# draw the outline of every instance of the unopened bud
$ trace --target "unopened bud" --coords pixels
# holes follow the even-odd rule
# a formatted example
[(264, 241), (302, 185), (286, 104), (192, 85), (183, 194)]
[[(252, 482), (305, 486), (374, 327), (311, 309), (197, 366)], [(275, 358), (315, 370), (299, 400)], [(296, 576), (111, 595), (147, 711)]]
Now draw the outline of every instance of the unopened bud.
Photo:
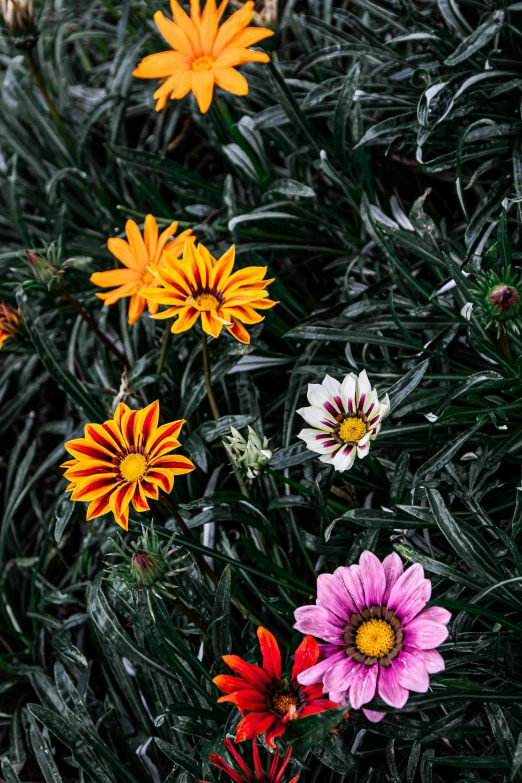
[(226, 449), (233, 464), (249, 479), (255, 479), (269, 463), (273, 453), (268, 447), (269, 439), (263, 436), (261, 438), (249, 425), (248, 430), (248, 437), (246, 440), (234, 427), (230, 427), (232, 435), (226, 437), (228, 442), (223, 442)]
[(47, 285), (50, 289), (54, 282), (60, 283), (60, 278), (63, 273), (61, 269), (49, 260), (43, 257), (38, 255), (34, 251), (26, 250), (26, 257), (36, 280)]
[(510, 320), (516, 318), (519, 314), (521, 309), (522, 303), (520, 292), (516, 286), (505, 284), (500, 284), (495, 286), (487, 293), (486, 300), (486, 307), (497, 320)]
[(137, 587), (149, 587), (161, 580), (166, 571), (166, 566), (164, 558), (161, 554), (148, 551), (141, 549), (137, 549), (133, 554), (131, 560), (131, 572), (134, 580)]
[(0, 0), (0, 14), (15, 46), (22, 49), (30, 49), (35, 45), (37, 38), (38, 32), (34, 23), (33, 8), (33, 0)]

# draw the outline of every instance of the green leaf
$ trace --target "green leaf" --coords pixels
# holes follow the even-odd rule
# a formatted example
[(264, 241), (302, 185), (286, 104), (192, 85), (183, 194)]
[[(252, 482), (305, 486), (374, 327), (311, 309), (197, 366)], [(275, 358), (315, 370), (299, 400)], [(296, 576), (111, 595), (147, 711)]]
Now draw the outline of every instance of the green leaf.
[(319, 713), (301, 718), (298, 720), (289, 722), (284, 736), (286, 744), (292, 745), (294, 754), (298, 757), (314, 746), (340, 724), (346, 713), (346, 708), (341, 707), (329, 709)]
[(67, 525), (71, 518), (74, 508), (74, 502), (70, 500), (69, 496), (63, 494), (58, 500), (54, 509), (55, 523), (54, 537), (56, 542), (60, 542)]
[(171, 744), (157, 737), (156, 736), (155, 741), (160, 750), (172, 761), (186, 772), (192, 775), (199, 780), (202, 774), (201, 765), (194, 759), (186, 753), (176, 748)]
[(231, 653), (232, 649), (232, 640), (230, 632), (231, 588), (231, 566), (227, 565), (221, 575), (215, 594), (214, 603), (212, 613), (212, 643), (213, 651), (220, 670), (223, 666), (222, 657)]

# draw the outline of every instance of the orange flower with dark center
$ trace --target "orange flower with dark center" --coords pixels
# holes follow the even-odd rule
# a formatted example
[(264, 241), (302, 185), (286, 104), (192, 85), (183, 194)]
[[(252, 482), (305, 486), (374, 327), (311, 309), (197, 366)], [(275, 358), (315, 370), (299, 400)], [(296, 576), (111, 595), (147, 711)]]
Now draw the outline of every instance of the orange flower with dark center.
[(297, 680), (298, 675), (317, 663), (320, 653), (318, 644), (312, 636), (306, 636), (296, 651), (290, 678), (285, 680), (282, 676), (281, 656), (276, 639), (268, 630), (259, 627), (257, 633), (263, 660), (262, 667), (255, 666), (234, 655), (223, 656), (223, 661), (240, 676), (219, 675), (213, 681), (226, 695), (218, 699), (219, 702), (230, 702), (236, 705), (244, 717), (237, 727), (235, 742), (239, 742), (256, 737), (264, 732), (268, 747), (275, 747), (273, 740), (285, 732), (288, 721), (297, 719), (339, 706), (325, 697), (321, 685), (301, 686)]
[(268, 292), (264, 289), (273, 279), (263, 280), (267, 267), (248, 267), (232, 272), (235, 259), (234, 245), (217, 261), (201, 243), (197, 248), (191, 242), (186, 242), (181, 260), (167, 250), (164, 254), (164, 265), (160, 267), (151, 267), (161, 287), (147, 288), (141, 292), (149, 301), (170, 306), (167, 310), (152, 317), (161, 319), (177, 316), (172, 326), (172, 333), (179, 333), (190, 329), (200, 317), (203, 331), (217, 339), (224, 326), (241, 343), (250, 343), (250, 335), (242, 324), (256, 324), (264, 319), (256, 310), (272, 308), (277, 303), (268, 299)]
[(180, 420), (159, 426), (159, 404), (157, 400), (142, 410), (132, 410), (122, 402), (117, 408), (113, 419), (100, 424), (86, 424), (84, 437), (67, 442), (64, 447), (74, 457), (60, 466), (67, 468), (65, 475), (71, 482), (66, 490), (72, 492), (71, 500), (89, 502), (87, 521), (112, 511), (117, 523), (127, 530), (130, 502), (137, 512), (150, 511), (147, 498), (158, 499), (160, 489), (169, 494), (172, 490), (175, 476), (195, 470), (194, 464), (186, 457), (169, 454), (181, 445), (177, 439), (184, 421)]
[(248, 27), (253, 15), (254, 2), (249, 1), (239, 10), (234, 13), (220, 26), (220, 22), (229, 0), (223, 0), (217, 10), (215, 0), (208, 0), (201, 14), (199, 0), (190, 0), (190, 19), (177, 0), (171, 0), (171, 8), (174, 21), (168, 20), (160, 10), (155, 13), (154, 20), (160, 32), (172, 49), (145, 57), (132, 74), (136, 77), (147, 79), (160, 79), (164, 81), (153, 95), (157, 101), (156, 110), (160, 111), (164, 108), (169, 97), (174, 100), (181, 99), (192, 90), (202, 113), (207, 112), (212, 101), (214, 84), (236, 95), (247, 95), (249, 82), (233, 67), (250, 62), (269, 62), (268, 54), (258, 51), (251, 51), (249, 47), (274, 34), (270, 29)]
[[(108, 243), (108, 250), (126, 268), (93, 273), (90, 279), (95, 285), (105, 288), (116, 286), (111, 292), (95, 294), (108, 306), (125, 297), (131, 297), (128, 316), (129, 325), (135, 323), (142, 313), (147, 303), (141, 292), (154, 281), (154, 277), (149, 270), (150, 264), (161, 267), (163, 251), (167, 250), (175, 257), (181, 255), (186, 239), (193, 243), (195, 239), (190, 228), (184, 231), (167, 244), (168, 240), (177, 232), (178, 222), (173, 222), (159, 235), (157, 223), (153, 215), (149, 214), (145, 218), (143, 238), (136, 221), (128, 220), (126, 224), (127, 241), (120, 238), (109, 238)], [(157, 312), (157, 304), (149, 301), (148, 306), (149, 312), (153, 313)]]
[(20, 311), (16, 312), (9, 306), (4, 303), (0, 303), (0, 349), (2, 348), (3, 344), (7, 339), (16, 337), (22, 328), (22, 320), (20, 315)]

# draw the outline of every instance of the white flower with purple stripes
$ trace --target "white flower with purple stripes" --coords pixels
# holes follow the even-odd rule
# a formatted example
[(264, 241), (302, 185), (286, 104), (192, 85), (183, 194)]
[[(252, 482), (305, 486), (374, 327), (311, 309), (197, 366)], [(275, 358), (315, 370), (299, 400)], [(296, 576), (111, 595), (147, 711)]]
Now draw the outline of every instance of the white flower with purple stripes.
[(351, 468), (356, 457), (363, 458), (368, 455), (371, 441), (375, 439), (381, 427), (381, 421), (390, 411), (390, 402), (387, 394), (380, 402), (376, 390), (372, 388), (364, 369), (358, 376), (351, 372), (341, 383), (327, 374), (321, 384), (309, 384), (307, 396), (311, 406), (299, 409), (297, 413), (302, 416), (310, 427), (302, 430), (297, 437), (303, 439), (309, 449), (321, 455), (320, 460), (333, 465), (337, 471), (342, 472)]

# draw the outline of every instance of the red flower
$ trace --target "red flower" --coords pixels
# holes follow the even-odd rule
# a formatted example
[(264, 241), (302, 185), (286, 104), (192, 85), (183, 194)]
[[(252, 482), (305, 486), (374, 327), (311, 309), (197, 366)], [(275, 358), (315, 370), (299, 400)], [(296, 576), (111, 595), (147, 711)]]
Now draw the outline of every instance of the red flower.
[(282, 678), (280, 651), (276, 640), (270, 632), (260, 626), (257, 633), (263, 658), (262, 668), (249, 663), (238, 656), (230, 655), (222, 657), (226, 664), (241, 676), (219, 675), (213, 681), (226, 695), (220, 698), (218, 702), (230, 702), (236, 705), (243, 716), (250, 711), (238, 725), (235, 741), (239, 742), (258, 736), (266, 731), (266, 742), (269, 747), (275, 747), (273, 739), (285, 733), (287, 721), (300, 718), (339, 706), (325, 697), (321, 685), (302, 686), (297, 681), (298, 675), (315, 664), (319, 657), (319, 647), (313, 636), (306, 636), (296, 651), (290, 680)]
[[(278, 750), (273, 756), (266, 774), (262, 768), (256, 740), (253, 740), (253, 758), (255, 773), (250, 770), (240, 755), (229, 740), (225, 738), (224, 743), (228, 751), (232, 755), (241, 771), (241, 775), (222, 758), (217, 754), (211, 754), (210, 759), (211, 763), (228, 774), (231, 780), (235, 783), (252, 783), (256, 781), (264, 783), (284, 783), (283, 776), (290, 759), (292, 749), (290, 746), (280, 766), (279, 761), (280, 755)], [(297, 774), (287, 783), (297, 783), (301, 775)]]

